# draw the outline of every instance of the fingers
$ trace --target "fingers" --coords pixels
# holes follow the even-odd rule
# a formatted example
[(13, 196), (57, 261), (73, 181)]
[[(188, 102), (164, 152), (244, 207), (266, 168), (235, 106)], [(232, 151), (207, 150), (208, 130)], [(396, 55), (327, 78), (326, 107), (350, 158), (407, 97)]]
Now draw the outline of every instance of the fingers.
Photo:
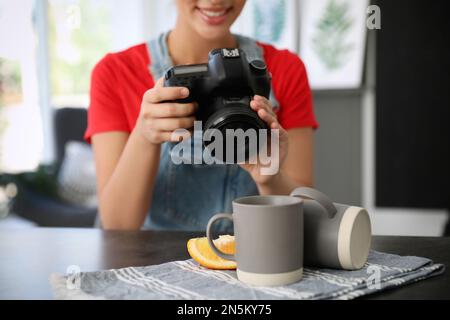
[(178, 130), (170, 132), (171, 131), (150, 131), (145, 134), (146, 137), (153, 143), (162, 144), (160, 143), (167, 142), (180, 142), (184, 140), (189, 139), (192, 135), (192, 130), (180, 129), (178, 129)]
[(266, 97), (258, 95), (255, 95), (254, 98), (254, 100), (258, 101), (262, 101), (262, 102), (270, 104), (270, 102)]
[(165, 131), (159, 132), (159, 136), (161, 140), (161, 141), (180, 142), (190, 138), (192, 136), (193, 132), (192, 130), (180, 129), (178, 129), (178, 130), (170, 132), (169, 131)]
[(278, 126), (278, 121), (275, 116), (270, 113), (265, 109), (259, 109), (257, 112), (258, 116), (272, 129), (276, 129), (275, 126)]
[(150, 103), (158, 103), (166, 101), (172, 101), (180, 99), (186, 99), (189, 95), (189, 91), (187, 88), (179, 87), (156, 87), (155, 87), (147, 91), (144, 95), (144, 101)]
[(256, 95), (252, 101), (251, 100), (250, 106), (253, 110), (257, 112), (261, 109), (263, 109), (267, 111), (269, 113), (276, 117), (276, 115), (273, 111), (273, 108), (269, 100), (268, 100), (264, 97)]
[(145, 119), (156, 118), (175, 118), (188, 117), (192, 115), (197, 111), (198, 107), (197, 103), (180, 104), (174, 103), (162, 103), (157, 105), (151, 104), (147, 107), (143, 107), (146, 109), (143, 111)]
[(251, 108), (256, 111), (259, 117), (268, 125), (270, 129), (275, 130), (279, 129), (279, 138), (285, 140), (288, 134), (280, 124), (269, 100), (264, 97), (260, 96), (255, 96), (251, 103)]
[(173, 131), (179, 129), (189, 129), (194, 127), (194, 125), (195, 117), (186, 117), (182, 118), (167, 118), (153, 119), (150, 124), (151, 129), (161, 131)]
[(164, 77), (162, 77), (158, 79), (154, 86), (155, 88), (159, 88), (164, 87)]
[(271, 129), (276, 129), (277, 126), (279, 126), (276, 114), (273, 112), (271, 103), (264, 97), (260, 96), (255, 96), (253, 100), (251, 101), (250, 106), (258, 115)]
[(164, 79), (160, 78), (156, 83), (153, 89), (148, 90), (144, 95), (141, 107), (141, 113), (137, 125), (137, 130), (152, 143), (159, 144), (169, 141), (174, 142), (179, 142), (191, 136), (190, 132), (194, 125), (195, 119), (194, 115), (198, 107), (197, 103), (189, 103), (183, 104), (172, 102), (167, 102), (189, 97), (189, 89), (180, 87), (164, 87)]

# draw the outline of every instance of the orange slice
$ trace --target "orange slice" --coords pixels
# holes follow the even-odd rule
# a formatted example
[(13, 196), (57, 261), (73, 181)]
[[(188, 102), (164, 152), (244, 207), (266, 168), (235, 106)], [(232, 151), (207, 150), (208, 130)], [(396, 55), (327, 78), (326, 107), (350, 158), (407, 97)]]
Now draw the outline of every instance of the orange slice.
[[(208, 241), (206, 237), (202, 238), (198, 238), (190, 239), (187, 244), (187, 248), (189, 253), (192, 258), (202, 266), (210, 269), (225, 270), (231, 270), (236, 269), (236, 263), (237, 262), (223, 259), (215, 254), (209, 245)], [(214, 240), (214, 243), (219, 250), (227, 254), (235, 254), (235, 240), (234, 236), (226, 235), (224, 236), (220, 236), (218, 239)]]

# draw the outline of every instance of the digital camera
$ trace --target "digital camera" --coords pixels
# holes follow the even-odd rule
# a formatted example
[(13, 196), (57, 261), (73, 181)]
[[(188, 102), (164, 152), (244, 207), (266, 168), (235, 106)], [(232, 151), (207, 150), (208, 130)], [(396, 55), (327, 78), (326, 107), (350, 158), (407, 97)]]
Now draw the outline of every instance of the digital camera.
[[(268, 125), (249, 107), (254, 95), (258, 95), (269, 98), (271, 87), (271, 77), (264, 62), (260, 60), (248, 62), (245, 52), (239, 49), (215, 49), (209, 53), (208, 64), (203, 64), (176, 66), (166, 72), (164, 86), (169, 87), (187, 87), (190, 91), (190, 95), (185, 99), (175, 101), (181, 103), (197, 102), (199, 106), (196, 116), (202, 123), (203, 135), (210, 129), (218, 129), (224, 138), (225, 145), (231, 141), (226, 141), (226, 129), (241, 130), (255, 129), (257, 133), (262, 129), (269, 130)], [(250, 157), (248, 141), (245, 142), (245, 156), (246, 160)], [(203, 139), (206, 149), (211, 142)], [(223, 157), (227, 155), (224, 150)]]

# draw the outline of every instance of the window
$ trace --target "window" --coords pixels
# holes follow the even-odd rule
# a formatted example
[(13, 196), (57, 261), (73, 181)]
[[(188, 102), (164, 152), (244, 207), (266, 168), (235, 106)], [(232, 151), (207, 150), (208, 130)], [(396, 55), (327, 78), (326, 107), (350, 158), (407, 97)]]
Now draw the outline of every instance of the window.
[(35, 169), (42, 156), (43, 144), (42, 125), (39, 104), (37, 65), (35, 50), (36, 37), (33, 26), (33, 1), (25, 0), (10, 1), (6, 0), (0, 0), (0, 115), (0, 171), (6, 171), (11, 172)]
[(144, 0), (48, 0), (48, 39), (50, 62), (51, 105), (55, 107), (87, 107), (89, 102), (88, 97), (91, 71), (97, 62), (108, 52), (120, 50), (140, 42), (144, 41)]
[(98, 0), (94, 1), (84, 0), (77, 1), (69, 0), (49, 0), (48, 13), (48, 24), (49, 30), (48, 34), (50, 63), (50, 73), (51, 105), (57, 107), (72, 106), (87, 107), (89, 87), (90, 72), (97, 61), (107, 52), (111, 49), (112, 38), (111, 21), (111, 0)]
[(16, 172), (34, 170), (40, 162), (51, 162), (53, 158), (52, 107), (87, 107), (91, 72), (95, 64), (108, 52), (121, 50), (144, 41), (149, 35), (149, 14), (152, 14), (150, 1), (141, 0), (0, 0), (0, 171)]

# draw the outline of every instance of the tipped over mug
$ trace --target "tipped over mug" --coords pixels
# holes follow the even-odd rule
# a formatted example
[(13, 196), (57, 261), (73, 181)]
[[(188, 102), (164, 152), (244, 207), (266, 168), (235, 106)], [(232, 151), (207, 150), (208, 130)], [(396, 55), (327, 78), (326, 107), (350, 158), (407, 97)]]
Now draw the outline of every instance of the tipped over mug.
[(362, 268), (367, 261), (371, 245), (371, 224), (369, 214), (364, 208), (342, 204), (334, 203), (324, 194), (317, 190), (311, 188), (301, 187), (294, 190), (291, 194), (292, 197), (299, 197), (303, 199), (304, 222), (304, 259), (305, 266), (311, 266), (350, 270), (354, 270)]

